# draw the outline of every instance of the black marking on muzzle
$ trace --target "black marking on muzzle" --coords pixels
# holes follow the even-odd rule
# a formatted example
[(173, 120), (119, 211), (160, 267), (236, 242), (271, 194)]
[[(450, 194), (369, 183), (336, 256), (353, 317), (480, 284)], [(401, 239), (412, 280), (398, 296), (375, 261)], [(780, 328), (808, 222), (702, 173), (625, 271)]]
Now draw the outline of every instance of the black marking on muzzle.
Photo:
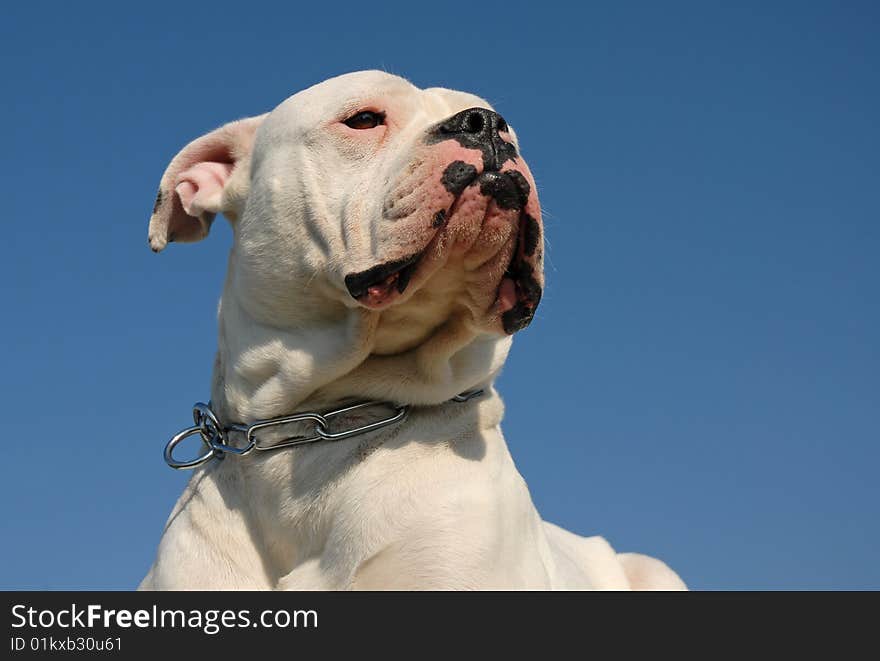
[(351, 296), (356, 299), (366, 294), (371, 286), (381, 283), (394, 274), (400, 272), (395, 286), (400, 294), (404, 291), (409, 282), (421, 255), (420, 253), (410, 257), (380, 264), (364, 271), (350, 274), (345, 277), (345, 284)]
[(534, 269), (529, 263), (515, 258), (505, 275), (513, 279), (516, 288), (517, 302), (513, 308), (502, 314), (502, 324), (504, 331), (508, 334), (512, 334), (523, 329), (529, 325), (533, 318), (542, 296), (542, 289), (534, 275)]
[[(542, 297), (542, 288), (535, 275), (535, 266), (524, 258), (531, 257), (539, 250), (541, 230), (537, 220), (523, 211), (520, 218), (521, 225), (513, 255), (503, 277), (511, 279), (514, 283), (517, 303), (511, 309), (503, 313), (501, 319), (505, 333), (512, 334), (527, 327), (532, 320)], [(540, 263), (540, 256), (538, 256), (536, 263)]]
[(540, 227), (536, 219), (526, 213), (523, 213), (523, 236), (522, 238), (525, 255), (530, 257), (534, 255), (540, 240)]
[(441, 178), (441, 182), (446, 189), (455, 196), (459, 195), (477, 176), (477, 170), (474, 166), (462, 161), (453, 161), (444, 171)]
[(505, 333), (511, 335), (527, 327), (531, 322), (535, 313), (535, 308), (527, 306), (521, 302), (518, 302), (515, 307), (509, 310), (502, 315), (502, 322)]
[(498, 206), (503, 209), (521, 210), (525, 207), (530, 190), (530, 186), (524, 176), (518, 171), (512, 170), (501, 173), (495, 172), (484, 172), (479, 179), (481, 193), (494, 199)]

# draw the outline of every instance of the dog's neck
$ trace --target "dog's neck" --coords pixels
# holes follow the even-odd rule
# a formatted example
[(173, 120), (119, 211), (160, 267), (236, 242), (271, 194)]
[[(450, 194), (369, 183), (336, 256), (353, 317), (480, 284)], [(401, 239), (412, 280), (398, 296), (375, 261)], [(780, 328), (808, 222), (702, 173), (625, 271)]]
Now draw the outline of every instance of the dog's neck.
[(391, 401), (402, 404), (439, 404), (466, 390), (490, 385), (503, 365), (510, 347), (510, 338), (476, 332), (461, 320), (451, 321), (434, 328), (423, 342), (398, 353), (380, 355), (374, 353), (377, 341), (381, 344), (381, 327), (392, 315), (342, 305), (321, 307), (322, 314), (310, 316), (307, 323), (280, 327), (264, 317), (260, 308), (239, 294), (231, 274), (227, 281), (219, 311), (219, 338), (211, 391), (213, 405), (222, 418), (229, 422), (245, 422), (307, 410), (322, 410), (348, 399)]

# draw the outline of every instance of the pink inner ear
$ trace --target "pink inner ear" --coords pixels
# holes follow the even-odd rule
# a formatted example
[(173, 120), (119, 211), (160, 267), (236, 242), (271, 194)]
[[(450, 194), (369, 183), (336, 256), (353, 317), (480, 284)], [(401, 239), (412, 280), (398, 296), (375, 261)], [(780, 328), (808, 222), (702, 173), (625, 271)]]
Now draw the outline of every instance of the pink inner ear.
[(207, 212), (214, 214), (220, 211), (223, 189), (233, 170), (234, 163), (227, 163), (206, 161), (198, 163), (181, 173), (176, 180), (175, 189), (180, 198), (184, 210), (189, 216), (198, 217)]

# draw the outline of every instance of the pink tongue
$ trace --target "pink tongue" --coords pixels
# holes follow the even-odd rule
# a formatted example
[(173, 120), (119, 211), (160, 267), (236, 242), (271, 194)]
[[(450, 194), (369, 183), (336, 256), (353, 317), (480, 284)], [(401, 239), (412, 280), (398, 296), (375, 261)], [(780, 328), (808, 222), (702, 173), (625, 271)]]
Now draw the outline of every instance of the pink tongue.
[(392, 297), (395, 291), (395, 286), (399, 276), (397, 272), (386, 278), (382, 283), (369, 287), (366, 294), (361, 301), (371, 306), (376, 307), (383, 305)]
[(500, 312), (505, 312), (514, 308), (517, 302), (516, 289), (513, 279), (508, 277), (504, 277), (501, 282), (499, 289), (498, 298), (500, 306)]
[(368, 288), (368, 292), (367, 293), (370, 300), (377, 300), (383, 299), (388, 292), (386, 288), (378, 286), (373, 286)]

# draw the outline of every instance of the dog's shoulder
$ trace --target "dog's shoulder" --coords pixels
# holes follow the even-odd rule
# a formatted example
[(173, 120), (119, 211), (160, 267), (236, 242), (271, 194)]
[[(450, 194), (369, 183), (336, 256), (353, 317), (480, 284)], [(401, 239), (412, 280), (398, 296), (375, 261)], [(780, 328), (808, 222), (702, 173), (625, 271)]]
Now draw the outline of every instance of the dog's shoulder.
[(658, 559), (638, 553), (619, 553), (618, 558), (624, 569), (632, 589), (637, 590), (668, 590), (675, 591), (688, 589), (678, 574), (666, 564)]

